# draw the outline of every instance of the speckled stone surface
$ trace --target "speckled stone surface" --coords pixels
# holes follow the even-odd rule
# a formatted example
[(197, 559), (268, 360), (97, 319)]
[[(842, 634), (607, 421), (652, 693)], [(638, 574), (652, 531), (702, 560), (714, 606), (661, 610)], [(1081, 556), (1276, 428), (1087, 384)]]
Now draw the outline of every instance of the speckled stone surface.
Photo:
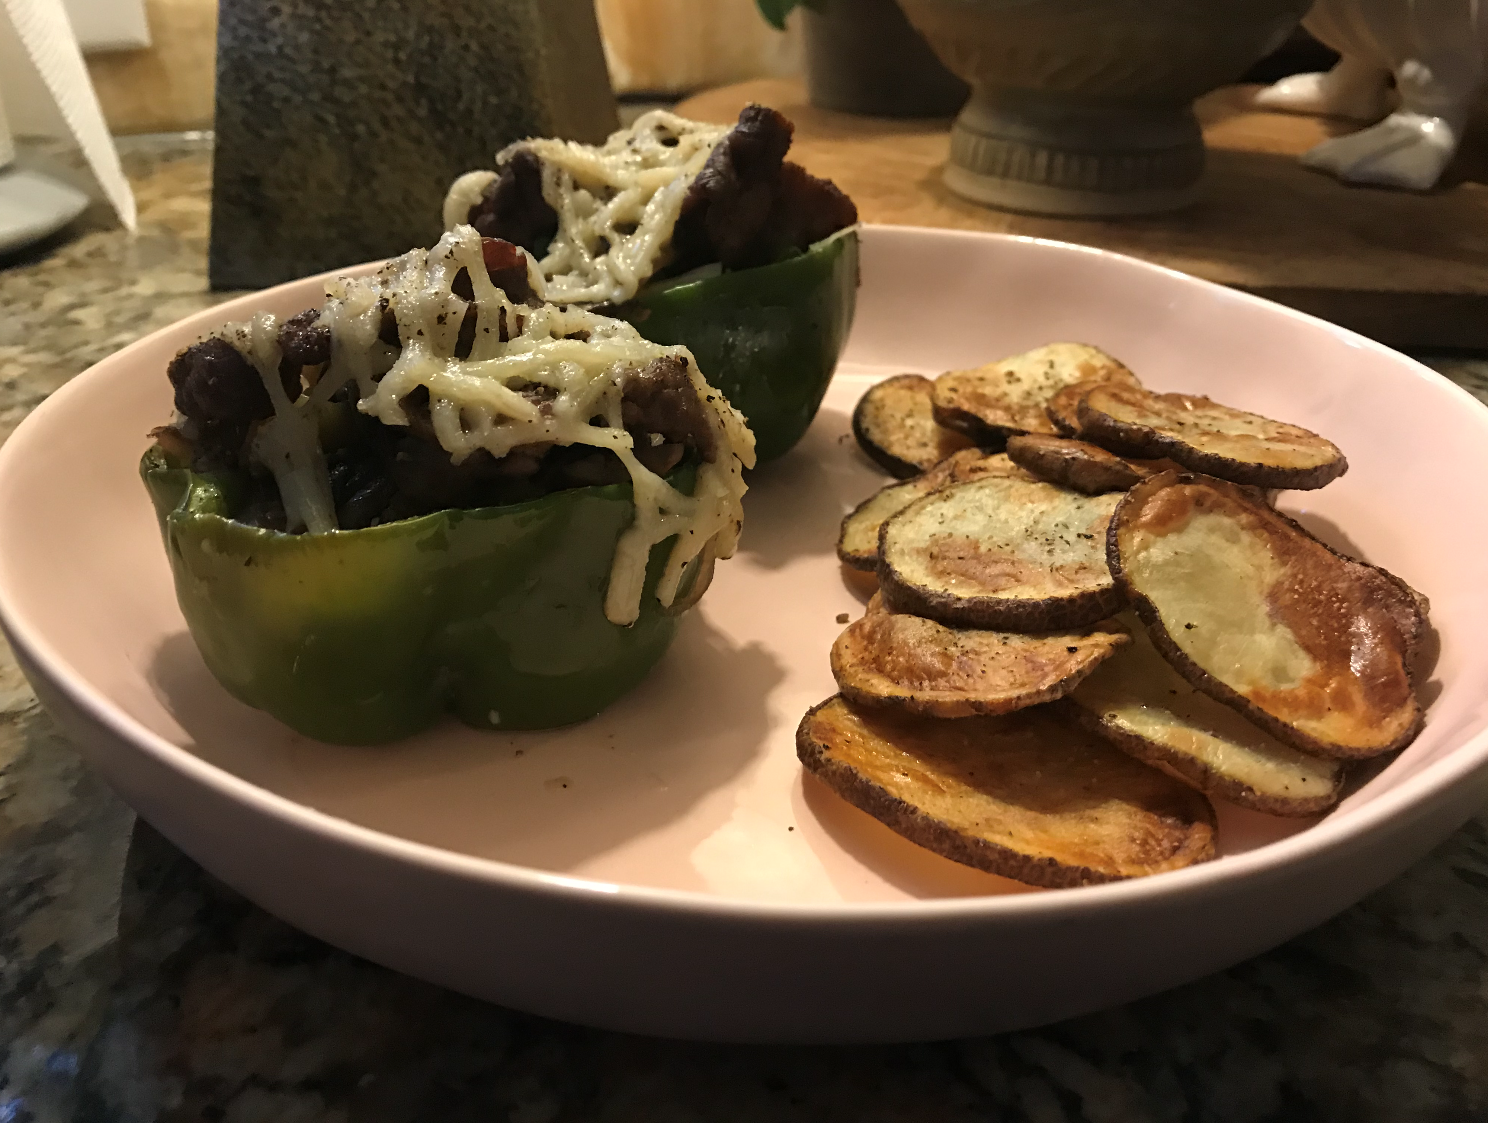
[[(279, 1123), (681, 1123), (685, 1121), (895, 1123), (1027, 1120), (1037, 1123), (1246, 1123), (1304, 1121), (1447, 1123), (1488, 1118), (1488, 813), (1471, 822), (1406, 875), (1328, 924), (1233, 970), (1139, 1003), (1036, 1031), (931, 1045), (863, 1048), (766, 1048), (687, 1045), (580, 1029), (480, 1004), (371, 966), (293, 931), (219, 885), (129, 812), (85, 766), (38, 705), (8, 654), (0, 647), (0, 1123), (69, 1121)], [(216, 299), (205, 286), (207, 160), (201, 147), (137, 141), (127, 160), (142, 202), (140, 239), (87, 225), (0, 266), (0, 440), (51, 390), (121, 344)], [(1488, 401), (1488, 363), (1459, 359), (1437, 364)]]
[(259, 287), (432, 244), (441, 233), (441, 207), (448, 184), (467, 170), (490, 167), (495, 150), (526, 136), (562, 136), (592, 142), (602, 140), (617, 124), (592, 0), (377, 0), (377, 19), (357, 18), (343, 0), (221, 0), (218, 30), (217, 145), (209, 274), (217, 287)]

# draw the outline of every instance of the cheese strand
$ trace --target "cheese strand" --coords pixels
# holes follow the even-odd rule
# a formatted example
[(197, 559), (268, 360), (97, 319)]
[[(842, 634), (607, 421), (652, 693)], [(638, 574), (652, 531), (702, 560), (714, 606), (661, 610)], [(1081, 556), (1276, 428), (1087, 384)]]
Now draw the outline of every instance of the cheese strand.
[[(656, 594), (662, 606), (672, 605), (689, 564), (711, 542), (719, 559), (733, 555), (742, 521), (743, 469), (754, 465), (754, 440), (742, 417), (704, 378), (687, 348), (650, 343), (629, 324), (570, 305), (516, 305), (489, 280), (480, 237), (470, 226), (458, 226), (429, 251), (412, 251), (367, 278), (334, 280), (327, 287), (328, 300), (316, 322), (331, 332), (331, 357), (309, 393), (291, 403), (279, 379), (278, 321), (265, 314), (221, 332), (250, 360), (261, 375), (275, 410), (254, 441), (253, 454), (275, 475), (292, 530), (300, 525), (317, 534), (336, 526), (325, 461), (317, 442), (316, 413), (340, 387), (355, 385), (361, 411), (390, 426), (410, 425), (404, 402), (419, 386), (426, 389), (434, 437), (457, 465), (480, 449), (499, 459), (521, 445), (581, 445), (614, 451), (631, 478), (635, 517), (616, 545), (605, 603), (606, 618), (619, 625), (632, 624), (639, 615), (650, 549), (676, 535)], [(716, 457), (699, 465), (692, 496), (684, 495), (638, 461), (623, 421), (622, 403), (626, 378), (660, 358), (682, 358), (714, 438)], [(474, 303), (474, 341), (468, 358), (454, 357), (461, 325)], [(396, 318), (401, 351), (378, 339), (384, 308)], [(470, 278), (474, 301), (466, 301), (452, 291), (461, 270)], [(539, 404), (522, 390), (545, 386), (553, 396)]]
[[(529, 151), (540, 160), (543, 198), (557, 216), (558, 228), (537, 268), (542, 276), (534, 291), (547, 303), (619, 304), (629, 300), (671, 258), (671, 237), (689, 187), (729, 127), (694, 122), (661, 109), (644, 114), (597, 146), (550, 138), (528, 139), (509, 146), (496, 156), (499, 169), (519, 150)], [(446, 197), (443, 216), (447, 230), (463, 222), (499, 173), (479, 170), (458, 178)]]

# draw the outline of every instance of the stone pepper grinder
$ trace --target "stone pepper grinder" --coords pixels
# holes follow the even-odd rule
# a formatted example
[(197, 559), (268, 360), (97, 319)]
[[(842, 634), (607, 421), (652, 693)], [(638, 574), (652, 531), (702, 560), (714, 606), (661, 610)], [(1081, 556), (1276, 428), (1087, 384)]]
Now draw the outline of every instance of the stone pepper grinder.
[(441, 234), (441, 205), (450, 182), (472, 168), (489, 167), (497, 149), (526, 136), (557, 136), (597, 143), (619, 126), (592, 0), (381, 0), (371, 5), (348, 5), (342, 0), (220, 0), (214, 163), (209, 275), (215, 289), (256, 288), (433, 244)]

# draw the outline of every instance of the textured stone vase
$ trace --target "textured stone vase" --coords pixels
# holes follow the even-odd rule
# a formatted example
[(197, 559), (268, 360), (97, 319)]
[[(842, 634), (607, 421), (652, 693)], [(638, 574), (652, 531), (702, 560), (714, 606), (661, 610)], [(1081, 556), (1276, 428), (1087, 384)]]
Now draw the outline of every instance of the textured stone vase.
[(339, 0), (220, 0), (216, 97), (216, 132), (209, 269), (213, 288), (252, 288), (434, 244), (442, 232), (441, 209), (450, 182), (472, 168), (489, 166), (494, 153), (513, 140), (535, 135), (599, 142), (618, 125), (592, 0), (386, 0), (354, 6)]
[(970, 83), (974, 93), (954, 124), (945, 181), (954, 192), (976, 201), (1018, 211), (1089, 216), (1149, 213), (1175, 209), (1192, 201), (1205, 162), (1202, 136), (1190, 104), (1199, 96), (1239, 77), (1249, 66), (1282, 43), (1307, 10), (1310, 0), (899, 0), (907, 15), (951, 71)]

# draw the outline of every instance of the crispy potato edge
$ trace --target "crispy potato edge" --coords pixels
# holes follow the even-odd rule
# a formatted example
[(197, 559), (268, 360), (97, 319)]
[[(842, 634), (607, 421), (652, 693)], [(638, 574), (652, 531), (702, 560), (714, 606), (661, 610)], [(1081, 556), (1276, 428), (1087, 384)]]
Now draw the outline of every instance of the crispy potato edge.
[(1264, 796), (1248, 785), (1219, 774), (1200, 761), (1175, 753), (1145, 738), (1114, 726), (1100, 715), (1069, 699), (1057, 703), (1079, 725), (1122, 751), (1209, 796), (1222, 799), (1244, 808), (1281, 817), (1302, 818), (1320, 814), (1336, 804), (1341, 795), (1346, 772), (1340, 774), (1340, 782), (1332, 793), (1307, 800), (1288, 800)]
[[(922, 470), (918, 465), (902, 460), (880, 446), (872, 439), (866, 419), (867, 410), (871, 408), (870, 397), (874, 387), (870, 387), (858, 400), (852, 415), (852, 431), (859, 447), (872, 461), (897, 479), (907, 479), (919, 474)], [(910, 376), (894, 376), (900, 378)]]
[(828, 746), (817, 738), (811, 726), (818, 713), (842, 697), (836, 694), (808, 710), (799, 724), (796, 737), (797, 755), (803, 767), (843, 799), (915, 845), (951, 861), (1040, 888), (1072, 888), (1129, 879), (1109, 875), (1084, 867), (1070, 867), (1048, 858), (1037, 859), (980, 839), (970, 839), (947, 827), (910, 804), (867, 781), (853, 769), (828, 758)]
[(876, 551), (871, 555), (855, 553), (845, 548), (844, 544), (848, 535), (852, 520), (859, 515), (862, 510), (880, 496), (882, 488), (861, 502), (842, 518), (836, 545), (836, 554), (842, 564), (854, 569), (866, 572), (876, 572), (878, 564), (878, 555)]
[(932, 416), (938, 424), (968, 437), (979, 447), (990, 453), (1003, 451), (1008, 437), (1023, 432), (1023, 430), (990, 425), (969, 411), (932, 403)]
[(1064, 698), (1130, 639), (1122, 633), (1110, 633), (1120, 638), (1110, 643), (1104, 655), (1094, 657), (1059, 681), (1041, 689), (1030, 690), (999, 703), (965, 696), (932, 698), (925, 695), (950, 693), (927, 690), (918, 691), (895, 683), (893, 693), (874, 694), (859, 688), (849, 681), (848, 665), (855, 654), (849, 650), (860, 618), (847, 626), (834, 642), (828, 659), (841, 696), (854, 705), (870, 710), (876, 709), (950, 720), (964, 717), (1001, 715)]
[(1022, 601), (991, 597), (961, 597), (922, 588), (902, 579), (884, 559), (884, 538), (889, 519), (879, 531), (879, 551), (877, 571), (880, 589), (889, 605), (895, 610), (925, 617), (946, 625), (1018, 632), (1071, 630), (1091, 626), (1120, 610), (1125, 605), (1125, 595), (1117, 583), (1105, 589), (1089, 590), (1068, 596)]
[(1127, 490), (1143, 478), (1137, 470), (1110, 451), (1092, 443), (1069, 437), (1051, 437), (1040, 434), (1021, 434), (1008, 439), (1007, 454), (1013, 462), (1041, 479), (1091, 495)]
[[(806, 711), (796, 732), (797, 756), (804, 768), (842, 798), (916, 846), (961, 864), (1039, 888), (1062, 889), (1136, 879), (1103, 873), (1084, 866), (1065, 865), (1052, 858), (1035, 858), (981, 839), (969, 839), (861, 777), (855, 770), (828, 758), (829, 747), (815, 736), (812, 726), (818, 713), (842, 698), (836, 694)], [(1214, 860), (1217, 823), (1212, 805), (1203, 799), (1204, 816), (1196, 822), (1186, 848), (1198, 853), (1180, 869)]]
[[(1191, 685), (1240, 713), (1246, 719), (1295, 749), (1333, 760), (1354, 761), (1369, 759), (1402, 749), (1412, 742), (1424, 726), (1425, 714), (1416, 691), (1416, 654), (1425, 625), (1420, 615), (1423, 597), (1393, 573), (1336, 551), (1292, 519), (1245, 492), (1236, 483), (1198, 473), (1163, 472), (1140, 483), (1124, 495), (1108, 525), (1106, 546), (1107, 562), (1116, 585), (1142, 621), (1160, 655)], [(1359, 753), (1313, 737), (1266, 713), (1232, 688), (1219, 681), (1188, 658), (1163, 625), (1155, 604), (1134, 586), (1121, 563), (1120, 528), (1130, 508), (1142, 502), (1149, 493), (1182, 483), (1197, 483), (1232, 488), (1238, 498), (1279, 519), (1338, 559), (1380, 573), (1408, 595), (1418, 624), (1407, 636), (1406, 664), (1413, 690), (1414, 721), (1395, 741), (1386, 746)]]
[(1337, 460), (1308, 469), (1289, 469), (1255, 462), (1241, 461), (1196, 449), (1181, 439), (1144, 426), (1119, 420), (1091, 405), (1087, 396), (1077, 405), (1081, 439), (1097, 444), (1119, 455), (1153, 459), (1165, 457), (1192, 471), (1233, 483), (1273, 489), (1314, 490), (1322, 487), (1343, 475), (1349, 466), (1341, 451)]
[(927, 589), (901, 578), (885, 558), (885, 538), (891, 523), (932, 497), (928, 494), (886, 520), (879, 528), (877, 577), (883, 597), (894, 610), (928, 618), (947, 625), (1016, 632), (1058, 631), (1089, 627), (1114, 614), (1125, 605), (1125, 595), (1116, 581), (1106, 588), (1086, 590), (1067, 596), (1018, 601), (1008, 598), (972, 596), (962, 597)]

